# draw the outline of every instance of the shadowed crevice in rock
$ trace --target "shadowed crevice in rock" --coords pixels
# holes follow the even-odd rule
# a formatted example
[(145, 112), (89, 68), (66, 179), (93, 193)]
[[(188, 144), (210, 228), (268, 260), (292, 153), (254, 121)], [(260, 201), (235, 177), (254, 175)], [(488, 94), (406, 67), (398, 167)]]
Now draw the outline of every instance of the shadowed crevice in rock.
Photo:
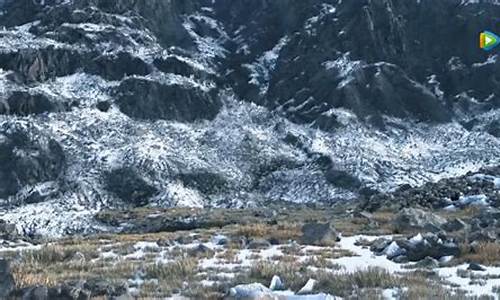
[(133, 206), (145, 206), (153, 196), (158, 193), (156, 188), (148, 183), (132, 168), (121, 168), (119, 169), (113, 170), (105, 174), (104, 181), (106, 189), (114, 194), (124, 202)]

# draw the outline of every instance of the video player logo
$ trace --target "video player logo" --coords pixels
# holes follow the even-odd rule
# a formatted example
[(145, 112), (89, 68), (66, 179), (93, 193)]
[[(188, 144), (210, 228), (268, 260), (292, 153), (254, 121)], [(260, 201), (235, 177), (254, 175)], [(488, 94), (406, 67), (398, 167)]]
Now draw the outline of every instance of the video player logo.
[(485, 31), (480, 34), (480, 48), (485, 50), (487, 51), (491, 50), (500, 44), (500, 37), (493, 33), (488, 31)]

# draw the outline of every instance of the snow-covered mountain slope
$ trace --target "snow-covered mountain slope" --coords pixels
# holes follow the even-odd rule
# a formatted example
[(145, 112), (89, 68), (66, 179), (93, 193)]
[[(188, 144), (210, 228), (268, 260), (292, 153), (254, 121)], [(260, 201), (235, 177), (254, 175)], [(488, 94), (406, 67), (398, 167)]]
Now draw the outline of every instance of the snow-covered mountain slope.
[[(100, 230), (92, 215), (100, 209), (150, 205), (157, 206), (236, 207), (257, 206), (267, 201), (316, 202), (328, 203), (352, 199), (370, 190), (389, 191), (403, 184), (418, 185), (500, 163), (499, 118), (499, 61), (495, 54), (488, 55), (475, 48), (475, 37), (467, 34), (487, 25), (498, 26), (498, 7), (485, 3), (462, 4), (458, 1), (381, 1), (173, 1), (153, 0), (6, 1), (0, 4), (0, 132), (0, 217), (14, 223), (27, 234), (59, 235)], [(465, 29), (462, 38), (443, 38)], [(442, 37), (443, 45), (434, 42)]]

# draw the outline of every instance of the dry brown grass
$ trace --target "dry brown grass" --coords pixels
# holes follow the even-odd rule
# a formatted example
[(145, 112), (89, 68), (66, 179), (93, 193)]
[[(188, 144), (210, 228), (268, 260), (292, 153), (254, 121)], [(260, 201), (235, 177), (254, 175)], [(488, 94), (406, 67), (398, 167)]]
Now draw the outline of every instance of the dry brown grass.
[(280, 251), (281, 250), (283, 254), (290, 255), (295, 255), (295, 256), (299, 255), (302, 248), (303, 247), (297, 244), (291, 244), (289, 245), (285, 245), (280, 247)]
[(308, 272), (306, 267), (302, 264), (295, 262), (273, 262), (266, 260), (258, 261), (251, 267), (249, 272), (242, 281), (249, 283), (252, 282), (259, 282), (265, 285), (268, 285), (274, 275), (279, 275), (287, 287), (293, 290), (298, 290), (309, 280), (303, 275)]
[(254, 223), (256, 224), (241, 225), (237, 225), (233, 233), (234, 236), (243, 236), (249, 238), (253, 238), (274, 239), (281, 242), (286, 242), (290, 240), (297, 240), (301, 235), (301, 227), (299, 224), (291, 223), (290, 224), (286, 223), (275, 225), (270, 225), (263, 223)]
[[(463, 299), (467, 299), (461, 291), (452, 291), (445, 287), (439, 282), (427, 277), (426, 275), (418, 272), (414, 272), (401, 274), (391, 274), (386, 270), (378, 268), (372, 268), (352, 273), (335, 273), (325, 270), (310, 270), (305, 264), (324, 266), (319, 260), (314, 262), (310, 261), (303, 264), (295, 263), (285, 263), (281, 262), (275, 263), (267, 261), (260, 261), (256, 263), (245, 277), (241, 276), (233, 283), (238, 284), (250, 282), (259, 282), (265, 285), (269, 284), (272, 276), (277, 275), (282, 279), (287, 288), (297, 292), (305, 283), (310, 278), (318, 280), (315, 288), (315, 292), (327, 293), (349, 299), (384, 299), (380, 291), (390, 288), (407, 288), (401, 290), (398, 299), (420, 300), (421, 299), (455, 299), (459, 300)], [(353, 294), (358, 296), (353, 298)]]
[(332, 260), (321, 256), (312, 256), (314, 257), (310, 257), (303, 262), (303, 264), (309, 267), (315, 267), (321, 269), (335, 270), (339, 270), (343, 268), (341, 266), (337, 264), (332, 262)]
[(335, 228), (345, 236), (350, 236), (360, 234), (369, 234), (378, 235), (391, 234), (394, 230), (392, 223), (391, 223), (395, 216), (395, 213), (392, 211), (377, 211), (372, 214), (372, 219), (370, 220), (363, 218), (357, 218), (347, 217), (337, 218), (333, 220), (333, 224)]
[(145, 271), (148, 277), (157, 279), (165, 281), (176, 282), (181, 282), (193, 277), (197, 273), (199, 260), (193, 257), (185, 258), (169, 263), (165, 264), (152, 264), (146, 267)]
[(364, 271), (359, 271), (354, 273), (338, 274), (333, 274), (326, 272), (318, 272), (316, 278), (318, 281), (317, 290), (327, 292), (338, 296), (347, 297), (354, 291), (357, 289), (376, 288), (380, 288), (384, 289), (399, 286), (399, 278), (396, 276), (389, 273), (385, 270), (377, 268), (370, 268)]
[(472, 250), (471, 247), (465, 244), (460, 245), (461, 253), (459, 260), (463, 262), (472, 262), (490, 266), (500, 266), (500, 243), (484, 242), (474, 247)]
[(13, 273), (17, 286), (20, 288), (36, 285), (44, 285), (51, 286), (68, 281), (75, 280), (84, 280), (92, 278), (105, 278), (109, 280), (125, 280), (132, 277), (141, 267), (141, 263), (135, 262), (124, 261), (116, 264), (112, 264), (104, 262), (79, 264), (69, 262), (61, 263), (55, 263), (49, 266), (42, 267), (35, 264), (34, 265), (19, 263), (13, 265)]
[(468, 207), (454, 211), (439, 211), (438, 214), (439, 215), (447, 219), (453, 219), (458, 218), (463, 220), (470, 219), (475, 217), (480, 213), (482, 209), (478, 206), (468, 206)]
[(28, 273), (21, 270), (17, 268), (13, 269), (13, 274), (16, 285), (16, 287), (20, 289), (25, 287), (32, 286), (41, 285), (50, 286), (54, 286), (59, 282), (56, 282), (54, 278), (51, 278), (45, 274), (38, 274)]
[(331, 247), (323, 247), (325, 248), (315, 249), (309, 249), (304, 253), (307, 255), (321, 258), (326, 259), (335, 259), (343, 257), (349, 257), (354, 255), (353, 253), (347, 250)]
[(237, 253), (238, 255), (238, 251), (234, 249), (227, 249), (222, 252), (221, 252), (216, 255), (216, 258), (220, 259), (225, 263), (239, 263), (240, 261), (238, 258)]

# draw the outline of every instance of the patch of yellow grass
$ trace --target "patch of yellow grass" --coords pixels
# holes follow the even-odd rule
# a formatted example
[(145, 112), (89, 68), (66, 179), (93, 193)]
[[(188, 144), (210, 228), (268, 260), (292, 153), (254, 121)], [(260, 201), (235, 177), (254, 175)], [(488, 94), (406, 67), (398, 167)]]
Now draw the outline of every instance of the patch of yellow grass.
[(500, 244), (491, 242), (484, 242), (474, 247), (473, 251), (469, 246), (461, 245), (461, 254), (460, 259), (461, 261), (477, 263), (490, 266), (500, 266)]

